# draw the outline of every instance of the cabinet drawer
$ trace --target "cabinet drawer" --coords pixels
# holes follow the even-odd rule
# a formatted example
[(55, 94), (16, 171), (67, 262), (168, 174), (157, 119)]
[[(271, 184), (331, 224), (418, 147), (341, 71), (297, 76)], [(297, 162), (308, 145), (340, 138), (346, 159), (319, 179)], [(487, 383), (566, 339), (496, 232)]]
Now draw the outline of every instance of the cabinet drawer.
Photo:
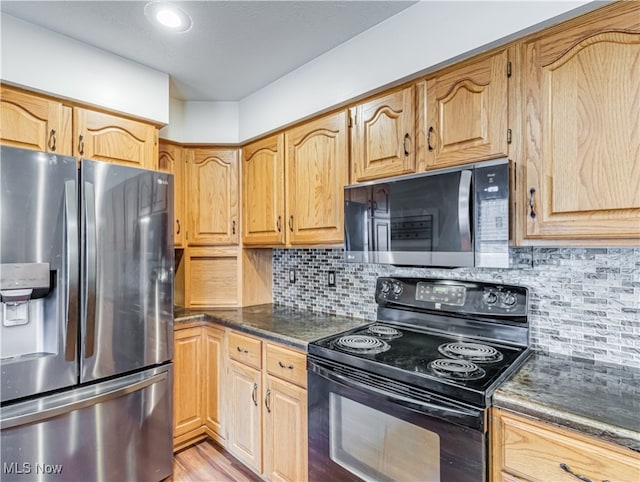
[(229, 357), (254, 368), (261, 369), (261, 346), (262, 342), (258, 339), (234, 332), (229, 332)]
[(501, 454), (503, 471), (533, 481), (575, 482), (578, 478), (569, 471), (592, 480), (638, 481), (640, 476), (640, 456), (627, 449), (547, 424), (525, 418), (502, 413), (500, 429), (502, 435)]
[(269, 374), (293, 383), (302, 387), (306, 387), (307, 382), (306, 365), (306, 355), (292, 350), (274, 345), (267, 344), (266, 353), (266, 367)]

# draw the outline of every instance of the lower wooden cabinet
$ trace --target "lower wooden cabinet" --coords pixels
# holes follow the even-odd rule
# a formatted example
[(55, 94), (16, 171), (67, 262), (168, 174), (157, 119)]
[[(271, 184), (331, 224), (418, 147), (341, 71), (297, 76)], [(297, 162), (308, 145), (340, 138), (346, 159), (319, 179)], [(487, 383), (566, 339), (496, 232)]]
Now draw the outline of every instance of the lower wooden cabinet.
[(295, 482), (307, 480), (307, 394), (305, 389), (277, 378), (271, 375), (265, 375), (265, 405), (263, 442), (264, 450), (263, 473), (268, 480)]
[(224, 330), (210, 326), (200, 326), (175, 330), (174, 338), (174, 451), (203, 439), (208, 436), (219, 442), (224, 441), (224, 419), (221, 387), (224, 379)]
[(579, 479), (596, 481), (637, 482), (640, 478), (640, 454), (625, 448), (543, 422), (503, 410), (494, 408), (492, 412), (492, 481), (516, 481), (543, 482), (547, 481), (564, 482), (574, 482)]
[[(229, 331), (229, 394), (230, 400), (229, 439), (228, 450), (243, 462), (268, 480), (298, 482), (307, 481), (307, 405), (306, 382), (306, 355), (291, 349), (262, 341), (253, 337)], [(255, 350), (260, 350), (260, 358), (255, 357)]]

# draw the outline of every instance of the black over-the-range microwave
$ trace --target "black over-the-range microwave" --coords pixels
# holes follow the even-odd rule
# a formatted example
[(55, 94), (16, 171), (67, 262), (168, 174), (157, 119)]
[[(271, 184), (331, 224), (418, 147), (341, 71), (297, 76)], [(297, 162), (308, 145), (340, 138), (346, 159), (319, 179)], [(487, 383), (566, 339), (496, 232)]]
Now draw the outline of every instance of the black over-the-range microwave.
[(344, 217), (345, 227), (345, 258), (347, 262), (375, 263), (416, 266), (508, 268), (510, 263), (509, 252), (509, 190), (509, 160), (505, 158), (462, 166), (370, 182), (345, 187)]

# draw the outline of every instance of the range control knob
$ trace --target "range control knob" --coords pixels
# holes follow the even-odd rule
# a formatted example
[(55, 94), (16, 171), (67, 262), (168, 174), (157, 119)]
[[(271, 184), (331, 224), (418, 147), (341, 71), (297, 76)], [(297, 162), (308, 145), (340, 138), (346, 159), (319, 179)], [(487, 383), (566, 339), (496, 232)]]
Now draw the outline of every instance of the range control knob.
[(493, 305), (498, 301), (498, 297), (495, 291), (488, 291), (484, 293), (483, 298), (485, 304), (489, 305)]
[(504, 306), (508, 307), (512, 307), (516, 305), (517, 301), (517, 297), (512, 293), (508, 291), (501, 295), (501, 302)]
[(394, 283), (393, 286), (393, 294), (399, 296), (403, 291), (403, 286), (399, 283)]
[(389, 282), (387, 281), (382, 281), (380, 284), (380, 292), (384, 294), (388, 293), (391, 289), (391, 286)]

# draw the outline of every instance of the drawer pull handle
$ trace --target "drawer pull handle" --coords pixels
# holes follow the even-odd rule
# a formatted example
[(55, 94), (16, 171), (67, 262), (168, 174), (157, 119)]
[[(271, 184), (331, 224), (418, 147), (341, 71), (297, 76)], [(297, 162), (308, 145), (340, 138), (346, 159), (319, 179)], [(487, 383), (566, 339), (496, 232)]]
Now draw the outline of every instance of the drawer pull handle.
[(257, 383), (254, 383), (253, 388), (252, 395), (252, 399), (255, 406), (258, 406), (257, 399), (257, 390), (258, 386)]
[(592, 480), (586, 477), (579, 474), (574, 473), (568, 465), (563, 463), (560, 463), (559, 465), (561, 469), (577, 478), (578, 479), (584, 482), (593, 482)]
[(269, 389), (268, 388), (266, 393), (265, 400), (265, 406), (269, 414), (270, 412), (271, 414), (270, 400), (271, 390)]
[(237, 351), (245, 354), (247, 354), (250, 352), (246, 349), (242, 349), (241, 347), (237, 346)]
[(284, 364), (280, 361), (278, 361), (278, 363), (281, 368), (285, 368), (291, 370), (295, 369), (294, 368), (294, 366), (290, 364), (291, 365), (286, 365)]

